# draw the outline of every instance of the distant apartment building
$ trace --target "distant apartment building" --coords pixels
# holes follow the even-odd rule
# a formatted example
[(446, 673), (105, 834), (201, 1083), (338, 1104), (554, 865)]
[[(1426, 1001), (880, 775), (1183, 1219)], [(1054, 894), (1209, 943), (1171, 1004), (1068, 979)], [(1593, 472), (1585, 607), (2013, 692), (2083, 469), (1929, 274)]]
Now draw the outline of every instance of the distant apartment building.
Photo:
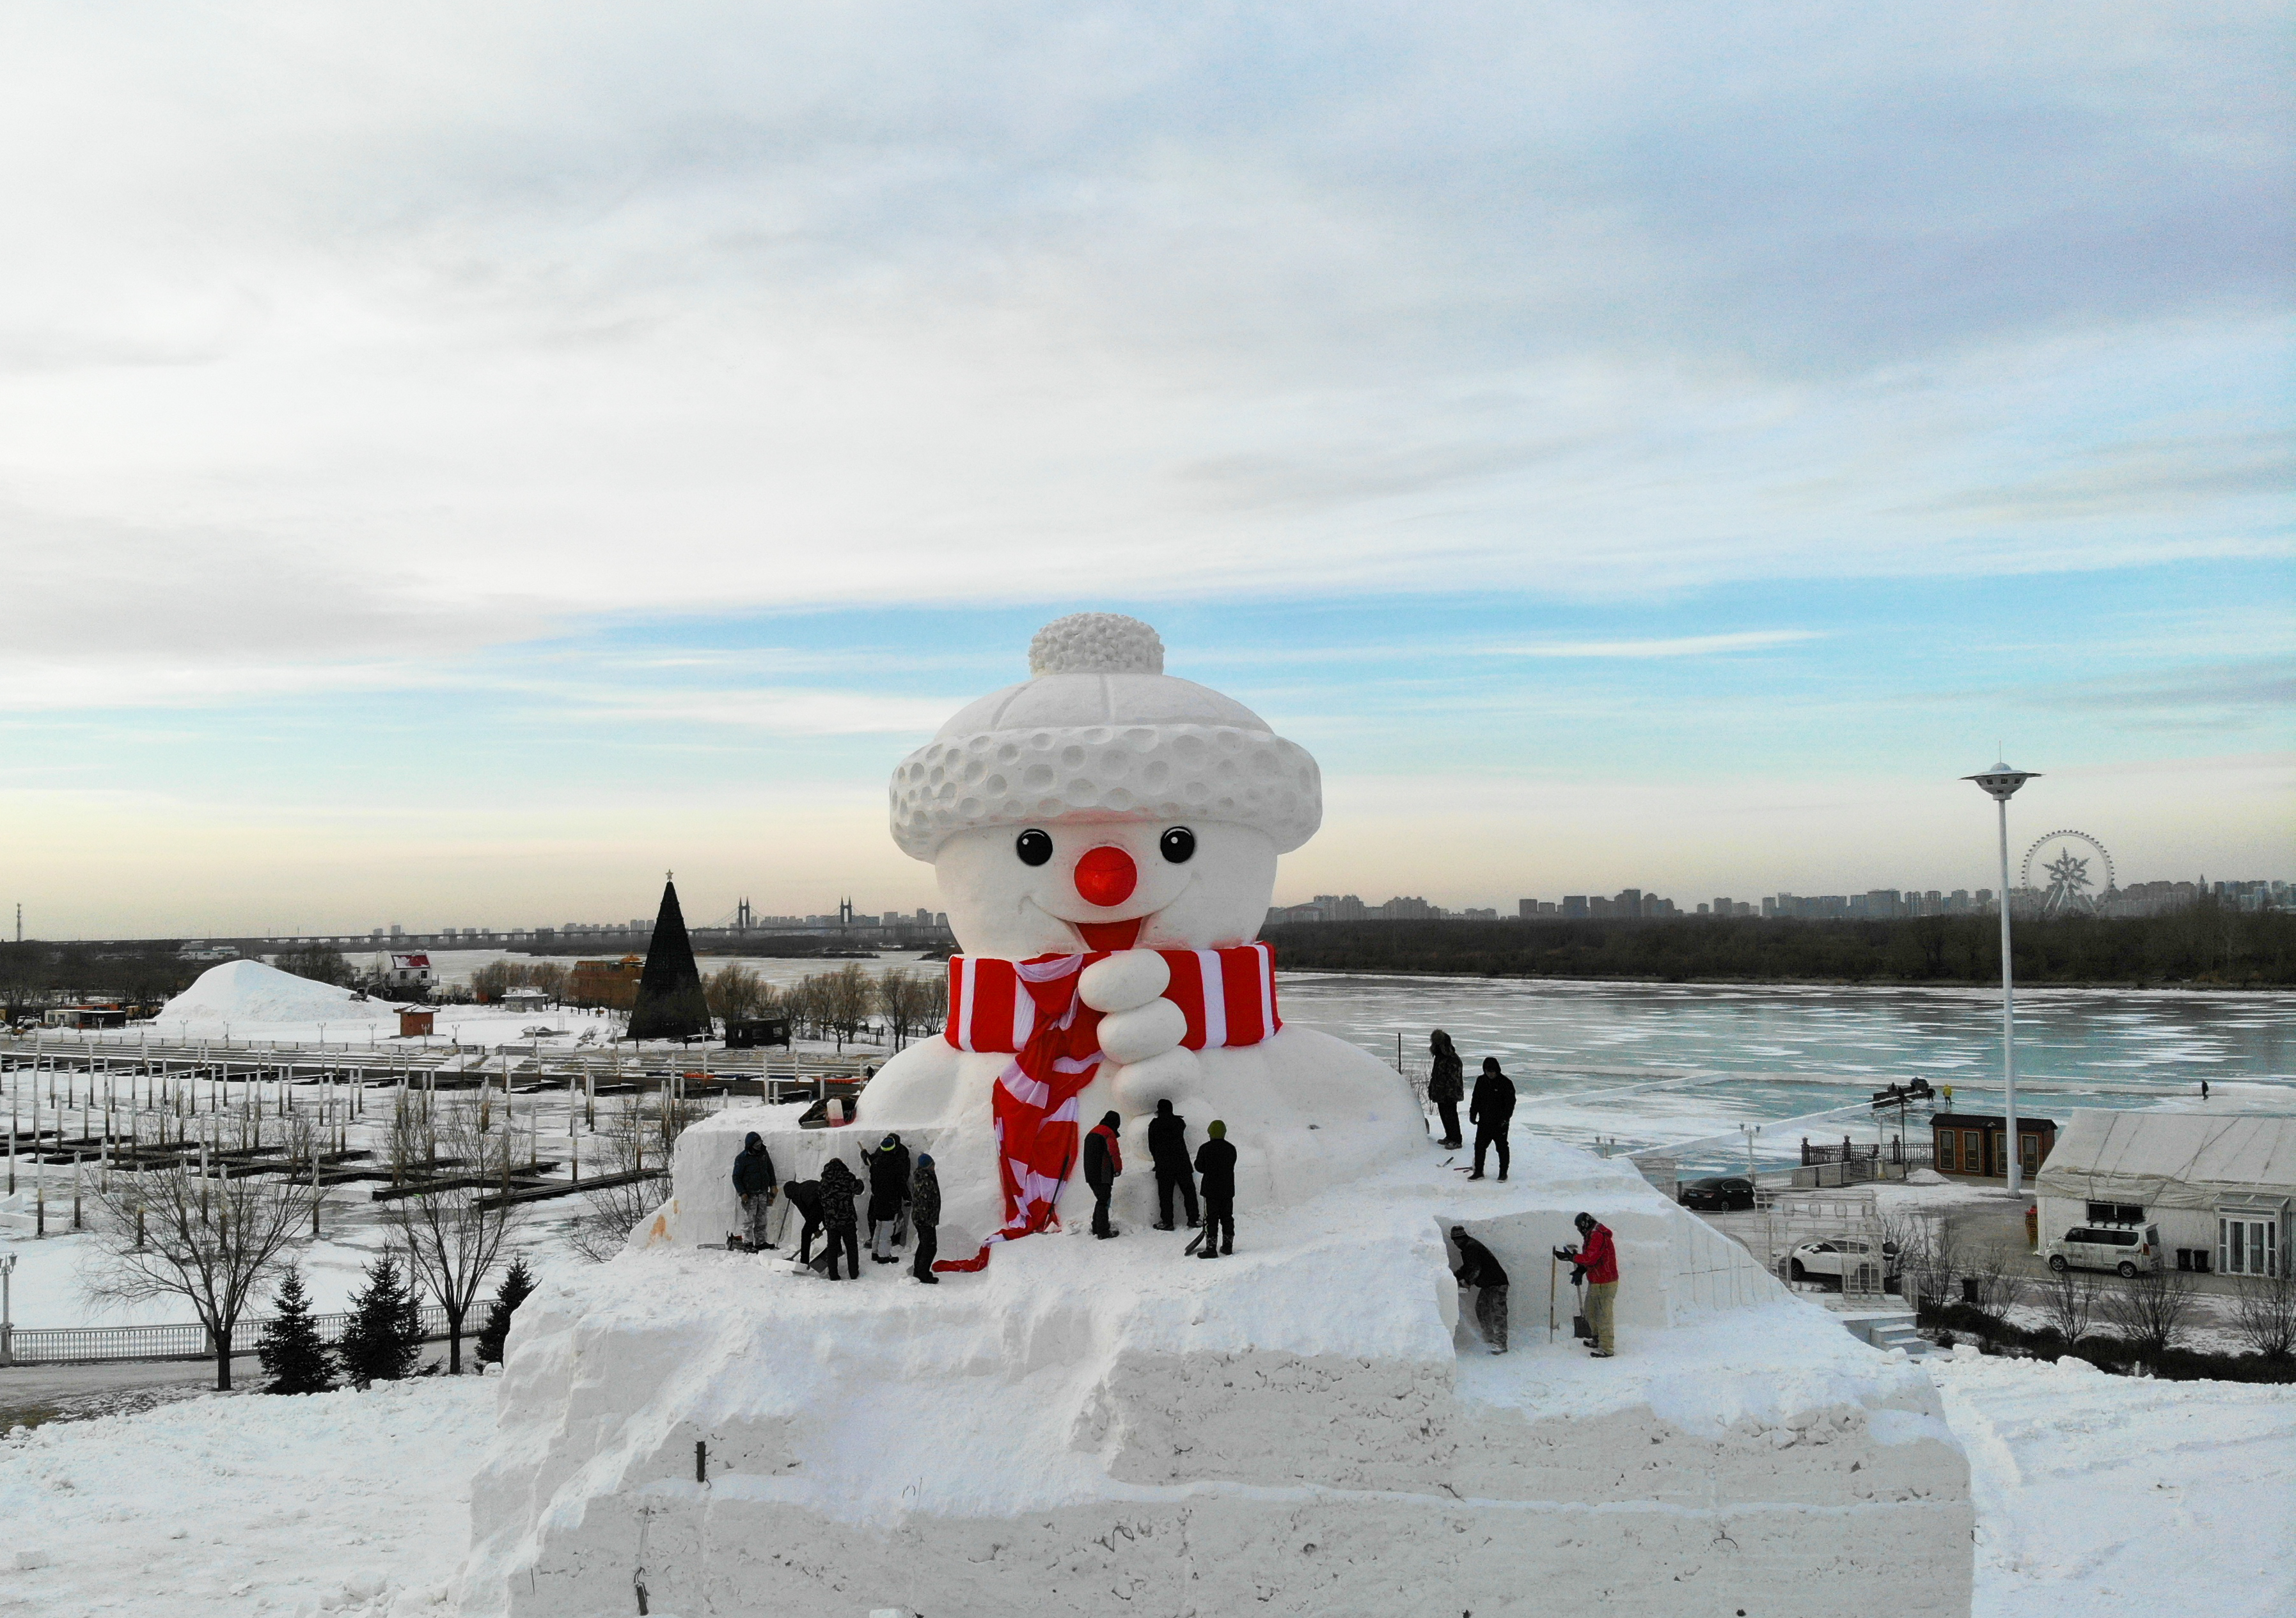
[(1379, 908), (1381, 916), (1388, 920), (1428, 920), (1439, 918), (1443, 913), (1440, 908), (1420, 897), (1393, 897)]

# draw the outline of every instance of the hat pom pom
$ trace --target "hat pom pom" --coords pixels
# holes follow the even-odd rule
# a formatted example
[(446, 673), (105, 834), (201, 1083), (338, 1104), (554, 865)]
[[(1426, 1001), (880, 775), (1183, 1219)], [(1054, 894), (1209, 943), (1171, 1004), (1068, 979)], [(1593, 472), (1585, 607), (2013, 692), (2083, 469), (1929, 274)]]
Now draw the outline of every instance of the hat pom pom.
[(1039, 629), (1029, 645), (1029, 664), (1031, 676), (1074, 673), (1137, 673), (1161, 675), (1164, 666), (1164, 647), (1152, 627), (1132, 617), (1111, 613), (1085, 612), (1062, 617)]

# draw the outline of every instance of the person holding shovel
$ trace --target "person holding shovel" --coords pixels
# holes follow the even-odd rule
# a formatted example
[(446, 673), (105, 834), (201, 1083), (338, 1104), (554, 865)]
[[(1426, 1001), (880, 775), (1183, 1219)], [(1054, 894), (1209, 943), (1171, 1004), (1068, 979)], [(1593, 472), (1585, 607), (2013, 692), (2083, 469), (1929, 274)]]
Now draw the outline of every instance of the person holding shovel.
[(1554, 1257), (1573, 1265), (1572, 1285), (1587, 1284), (1585, 1313), (1595, 1342), (1589, 1357), (1613, 1358), (1616, 1352), (1614, 1311), (1619, 1270), (1612, 1232), (1588, 1213), (1581, 1211), (1573, 1220), (1583, 1244), (1554, 1249)]

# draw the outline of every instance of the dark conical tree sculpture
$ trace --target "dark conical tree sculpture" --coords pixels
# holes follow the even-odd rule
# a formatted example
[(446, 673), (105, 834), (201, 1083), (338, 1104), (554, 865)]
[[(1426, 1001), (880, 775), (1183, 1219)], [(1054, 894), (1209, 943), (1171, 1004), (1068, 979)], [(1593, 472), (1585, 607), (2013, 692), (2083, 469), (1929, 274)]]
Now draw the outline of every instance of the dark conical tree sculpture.
[(707, 1038), (712, 1031), (711, 1019), (673, 881), (667, 880), (630, 1017), (627, 1035), (631, 1039)]

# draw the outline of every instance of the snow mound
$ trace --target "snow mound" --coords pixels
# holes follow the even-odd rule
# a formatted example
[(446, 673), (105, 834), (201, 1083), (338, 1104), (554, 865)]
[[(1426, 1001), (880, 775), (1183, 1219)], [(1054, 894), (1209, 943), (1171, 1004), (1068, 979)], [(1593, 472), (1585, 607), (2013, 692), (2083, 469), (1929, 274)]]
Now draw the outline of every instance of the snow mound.
[[(458, 1589), (462, 1618), (542, 1618), (627, 1610), (639, 1567), (657, 1610), (744, 1618), (879, 1610), (1094, 1618), (1150, 1614), (1378, 1618), (1440, 1610), (1522, 1618), (1568, 1589), (1619, 1618), (1751, 1611), (1786, 1618), (1885, 1609), (1900, 1618), (1968, 1618), (1972, 1558), (1968, 1469), (1923, 1367), (1864, 1344), (1623, 1164), (1531, 1138), (1519, 1140), (1508, 1183), (1472, 1183), (1434, 1157), (1383, 1165), (1313, 1196), (1239, 1207), (1235, 1252), (1210, 1265), (1185, 1255), (1185, 1231), (1154, 1232), (1152, 1175), (1125, 1174), (1113, 1202), (1123, 1241), (1094, 1242), (1080, 1222), (999, 1246), (987, 1269), (921, 1287), (898, 1265), (832, 1285), (773, 1255), (726, 1252), (727, 1170), (745, 1133), (758, 1129), (791, 1180), (864, 1144), (867, 1129), (801, 1129), (798, 1105), (729, 1109), (680, 1136), (670, 1198), (615, 1261), (550, 1282), (521, 1308), (511, 1341), (493, 1448), (472, 1488), (472, 1549)], [(1585, 1208), (1618, 1236), (1620, 1357), (1598, 1362), (1547, 1319), (1551, 1256)], [(1513, 1274), (1513, 1344), (1497, 1357), (1463, 1318), (1445, 1232), (1466, 1227)], [(944, 1207), (942, 1253), (968, 1251), (970, 1236)], [(1559, 1325), (1576, 1301), (1557, 1285)]]
[(202, 1031), (223, 1023), (297, 1023), (376, 1022), (396, 1017), (395, 1003), (357, 996), (350, 990), (297, 976), (258, 961), (238, 960), (213, 966), (160, 1010), (159, 1021), (189, 1023)]

